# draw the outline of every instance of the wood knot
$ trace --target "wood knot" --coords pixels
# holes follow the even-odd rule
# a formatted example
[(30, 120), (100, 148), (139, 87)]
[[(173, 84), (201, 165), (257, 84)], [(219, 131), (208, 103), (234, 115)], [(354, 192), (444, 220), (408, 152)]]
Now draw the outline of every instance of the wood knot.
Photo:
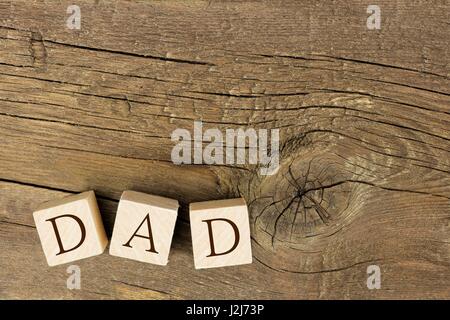
[(322, 157), (299, 158), (286, 160), (275, 175), (262, 178), (250, 183), (259, 183), (259, 187), (251, 198), (249, 205), (253, 234), (258, 243), (274, 248), (276, 244), (291, 247), (296, 247), (318, 242), (317, 239), (324, 239), (338, 232), (342, 227), (347, 216), (351, 214), (349, 207), (352, 197), (352, 193), (357, 186), (349, 182), (343, 176), (338, 163), (333, 161), (332, 157)]

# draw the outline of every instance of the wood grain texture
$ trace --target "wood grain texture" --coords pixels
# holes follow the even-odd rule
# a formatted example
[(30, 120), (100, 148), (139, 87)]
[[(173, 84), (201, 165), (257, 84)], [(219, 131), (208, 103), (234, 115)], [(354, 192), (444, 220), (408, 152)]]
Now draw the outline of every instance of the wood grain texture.
[[(82, 24), (79, 32), (65, 28), (67, 1), (0, 1), (0, 298), (130, 299), (243, 298), (253, 299), (450, 298), (450, 139), (449, 54), (450, 4), (445, 1), (378, 1), (382, 18), (381, 30), (366, 29), (367, 7), (373, 1), (92, 1), (76, 1), (81, 8)], [(110, 237), (118, 200), (122, 192), (129, 189), (178, 199), (183, 206), (175, 230), (169, 266), (160, 267), (103, 254), (81, 262), (82, 290), (66, 289), (66, 266), (47, 267), (31, 214), (41, 202), (91, 189), (96, 191), (107, 232)], [(277, 175), (262, 177), (253, 166), (172, 165), (170, 133), (177, 128), (192, 128), (194, 120), (202, 120), (206, 128), (280, 128), (282, 165)], [(249, 205), (254, 264), (221, 269), (194, 270), (187, 209), (189, 202), (244, 197)], [(381, 290), (366, 289), (366, 268), (373, 263), (380, 266), (382, 274)]]

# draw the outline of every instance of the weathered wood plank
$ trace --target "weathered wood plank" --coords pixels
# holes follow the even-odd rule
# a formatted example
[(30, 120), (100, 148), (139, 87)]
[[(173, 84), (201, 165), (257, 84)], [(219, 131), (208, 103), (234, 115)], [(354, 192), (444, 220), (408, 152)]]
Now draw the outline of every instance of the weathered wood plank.
[[(94, 298), (107, 299), (260, 298), (450, 298), (450, 174), (449, 5), (440, 1), (378, 1), (382, 11), (382, 29), (376, 32), (366, 29), (366, 3), (351, 1), (340, 3), (297, 1), (226, 2), (186, 1), (76, 1), (82, 10), (82, 30), (74, 32), (65, 28), (67, 2), (0, 1), (0, 244), (0, 298)], [(82, 291), (67, 290), (65, 266), (47, 268), (30, 213), (43, 201), (95, 188), (109, 236), (121, 191), (131, 189), (179, 199), (183, 205), (168, 266), (164, 268), (104, 255), (78, 262), (82, 270)], [(194, 120), (202, 120), (205, 128), (280, 128), (282, 153), (279, 172), (272, 176), (259, 176), (254, 166), (173, 165), (169, 156), (173, 145), (169, 135), (177, 128), (192, 129)], [(251, 265), (223, 269), (194, 271), (186, 206), (187, 202), (244, 196), (249, 204), (255, 262)], [(382, 269), (381, 290), (366, 289), (366, 268), (373, 263)]]

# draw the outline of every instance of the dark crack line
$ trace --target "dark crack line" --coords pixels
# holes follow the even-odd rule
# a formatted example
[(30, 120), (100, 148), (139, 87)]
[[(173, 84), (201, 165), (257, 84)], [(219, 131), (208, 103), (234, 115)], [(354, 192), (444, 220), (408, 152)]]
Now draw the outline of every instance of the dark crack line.
[(291, 206), (296, 199), (296, 197), (293, 197), (289, 203), (287, 205), (279, 214), (275, 220), (274, 226), (274, 230), (272, 238), (272, 248), (274, 248), (274, 244), (278, 227), (278, 225), (279, 221), (284, 214)]
[(141, 289), (148, 290), (154, 292), (160, 293), (166, 295), (171, 295), (170, 293), (163, 291), (150, 288), (143, 286), (138, 285), (129, 283), (123, 281), (117, 280), (111, 280), (114, 282), (122, 284), (128, 286)]
[(344, 271), (355, 267), (358, 266), (370, 263), (372, 264), (374, 263), (378, 263), (384, 259), (379, 259), (369, 260), (357, 262), (351, 265), (337, 268), (321, 270), (317, 271), (297, 271), (280, 268), (280, 269), (275, 268), (266, 263), (265, 263), (258, 258), (259, 257), (254, 256), (254, 259), (259, 263), (265, 267), (270, 269), (274, 271), (283, 273), (283, 272), (295, 274), (306, 274), (304, 275), (313, 274), (320, 274), (336, 272)]
[[(0, 182), (7, 183), (36, 188), (45, 189), (50, 191), (63, 192), (61, 193), (72, 194), (76, 194), (81, 192), (83, 191), (76, 191), (59, 188), (42, 185), (32, 183), (24, 182), (8, 179), (0, 178)], [(96, 198), (111, 201), (116, 202), (120, 201), (118, 199), (110, 198), (111, 197), (100, 196), (96, 194)]]
[(66, 43), (48, 39), (43, 39), (43, 42), (48, 43), (65, 46), (71, 47), (73, 48), (87, 50), (97, 52), (116, 54), (132, 57), (144, 58), (162, 61), (165, 62), (170, 62), (187, 64), (194, 65), (215, 66), (215, 64), (208, 62), (197, 61), (181, 59), (163, 57), (145, 54), (141, 54), (123, 51), (85, 46), (83, 45), (78, 45)]
[(384, 67), (402, 70), (431, 75), (439, 77), (446, 79), (450, 79), (448, 77), (443, 75), (425, 71), (423, 71), (411, 68), (387, 64), (376, 62), (362, 60), (350, 58), (342, 57), (327, 55), (317, 54), (317, 56), (335, 59), (338, 60), (364, 64), (371, 65), (379, 67)]
[(266, 206), (258, 215), (255, 219), (253, 225), (254, 229), (256, 229), (257, 220), (262, 216), (265, 211), (266, 210), (273, 205), (277, 205), (276, 204), (286, 200), (289, 199), (289, 196), (283, 199), (276, 201), (275, 202), (273, 197), (272, 195), (272, 200), (273, 202)]
[(0, 113), (0, 116), (4, 116), (9, 117), (20, 119), (27, 120), (42, 122), (67, 125), (73, 127), (80, 128), (86, 128), (93, 129), (102, 130), (120, 133), (135, 134), (139, 136), (147, 138), (164, 139), (169, 139), (169, 137), (165, 137), (153, 135), (143, 134), (142, 132), (125, 130), (123, 129), (117, 129), (101, 127), (90, 125), (83, 124), (79, 124), (71, 122), (66, 121), (49, 119), (32, 117), (28, 116), (17, 115), (6, 113)]
[(252, 99), (264, 97), (272, 97), (293, 96), (304, 96), (310, 94), (301, 92), (297, 93), (280, 93), (266, 94), (252, 95), (236, 94), (224, 93), (216, 92), (196, 91), (188, 91), (186, 92), (201, 94), (217, 96), (231, 97), (234, 98), (241, 98)]
[(371, 264), (382, 261), (382, 259), (373, 259), (375, 260), (370, 260), (357, 262), (351, 265), (332, 269), (328, 269), (317, 271), (306, 272), (302, 271), (297, 271), (285, 269), (279, 269), (285, 272), (297, 274), (322, 274), (336, 272), (344, 271), (353, 268), (357, 266), (366, 264), (371, 263)]
[(14, 222), (9, 221), (5, 220), (0, 220), (0, 223), (9, 224), (19, 226), (35, 229), (36, 227), (31, 225), (25, 224)]

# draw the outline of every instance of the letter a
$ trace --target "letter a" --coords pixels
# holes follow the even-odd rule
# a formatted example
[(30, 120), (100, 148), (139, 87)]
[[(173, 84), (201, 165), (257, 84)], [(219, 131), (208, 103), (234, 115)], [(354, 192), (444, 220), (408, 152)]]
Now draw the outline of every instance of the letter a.
[[(158, 254), (158, 253), (155, 248), (152, 232), (150, 220), (150, 216), (148, 213), (141, 223), (126, 244), (122, 245), (128, 247), (132, 247), (130, 244), (133, 238), (136, 237), (147, 239), (150, 241), (150, 248), (146, 251)], [(137, 234), (139, 230), (145, 222), (147, 222), (148, 233), (148, 237), (147, 235), (141, 235)]]

